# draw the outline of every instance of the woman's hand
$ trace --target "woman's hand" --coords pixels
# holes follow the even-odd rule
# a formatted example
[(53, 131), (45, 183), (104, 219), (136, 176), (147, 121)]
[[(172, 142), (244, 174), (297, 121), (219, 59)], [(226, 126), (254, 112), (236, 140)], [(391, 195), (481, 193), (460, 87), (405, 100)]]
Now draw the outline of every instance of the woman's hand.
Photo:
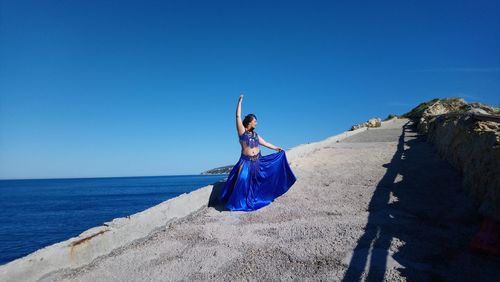
[(279, 152), (282, 151), (283, 151), (283, 149), (279, 147), (278, 146), (275, 150)]
[(242, 93), (239, 97), (240, 102), (243, 98), (243, 94)]

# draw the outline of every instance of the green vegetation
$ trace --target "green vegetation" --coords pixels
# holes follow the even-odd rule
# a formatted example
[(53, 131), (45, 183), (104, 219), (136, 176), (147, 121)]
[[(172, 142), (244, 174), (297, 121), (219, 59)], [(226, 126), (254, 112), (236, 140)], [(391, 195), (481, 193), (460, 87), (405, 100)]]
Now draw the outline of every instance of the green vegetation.
[(440, 98), (436, 98), (429, 101), (421, 103), (416, 107), (409, 112), (402, 115), (402, 117), (407, 118), (416, 118), (421, 117), (423, 112), (431, 105), (440, 100), (438, 99)]
[(397, 115), (393, 114), (389, 114), (383, 121), (389, 120), (395, 117), (400, 117)]

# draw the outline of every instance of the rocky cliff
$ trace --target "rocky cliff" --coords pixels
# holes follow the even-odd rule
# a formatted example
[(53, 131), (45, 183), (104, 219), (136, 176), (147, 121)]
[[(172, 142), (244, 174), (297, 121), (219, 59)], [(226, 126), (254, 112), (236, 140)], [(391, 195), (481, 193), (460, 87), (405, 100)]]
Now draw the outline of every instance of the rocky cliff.
[(201, 175), (207, 175), (224, 174), (229, 174), (234, 165), (229, 165), (227, 166), (215, 168), (202, 172)]
[(480, 212), (485, 215), (500, 220), (500, 124), (498, 118), (500, 114), (500, 108), (493, 107), (478, 103), (467, 103), (461, 98), (448, 98), (446, 99), (434, 99), (420, 104), (409, 112), (401, 116), (417, 121), (419, 132), (426, 135), (428, 141), (434, 144), (440, 156), (446, 159), (463, 174), (462, 187), (477, 200)]

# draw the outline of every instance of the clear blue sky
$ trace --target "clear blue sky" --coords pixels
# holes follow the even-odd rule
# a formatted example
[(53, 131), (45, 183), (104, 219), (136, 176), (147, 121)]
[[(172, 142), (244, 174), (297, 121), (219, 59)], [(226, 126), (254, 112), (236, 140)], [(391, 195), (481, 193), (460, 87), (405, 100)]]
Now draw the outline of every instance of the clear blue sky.
[[(234, 118), (237, 99), (242, 90), (245, 94), (242, 114), (255, 113), (258, 119), (257, 132), (273, 144), (285, 148), (321, 140), (349, 129), (351, 125), (376, 117), (385, 118), (389, 113), (403, 114), (421, 102), (434, 98), (462, 97), (467, 101), (498, 105), (500, 101), (500, 1), (162, 1), (0, 1), (0, 179), (197, 174), (207, 169), (236, 163), (240, 153)], [(263, 154), (275, 152), (265, 148)]]

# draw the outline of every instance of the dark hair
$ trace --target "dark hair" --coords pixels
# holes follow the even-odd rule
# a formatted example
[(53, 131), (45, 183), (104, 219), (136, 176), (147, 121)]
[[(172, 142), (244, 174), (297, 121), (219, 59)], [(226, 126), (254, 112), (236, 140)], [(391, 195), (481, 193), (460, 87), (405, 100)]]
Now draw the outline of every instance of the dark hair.
[(247, 115), (246, 115), (242, 123), (244, 124), (242, 125), (246, 128), (250, 122), (254, 119), (257, 119), (255, 115), (253, 114), (249, 114)]

